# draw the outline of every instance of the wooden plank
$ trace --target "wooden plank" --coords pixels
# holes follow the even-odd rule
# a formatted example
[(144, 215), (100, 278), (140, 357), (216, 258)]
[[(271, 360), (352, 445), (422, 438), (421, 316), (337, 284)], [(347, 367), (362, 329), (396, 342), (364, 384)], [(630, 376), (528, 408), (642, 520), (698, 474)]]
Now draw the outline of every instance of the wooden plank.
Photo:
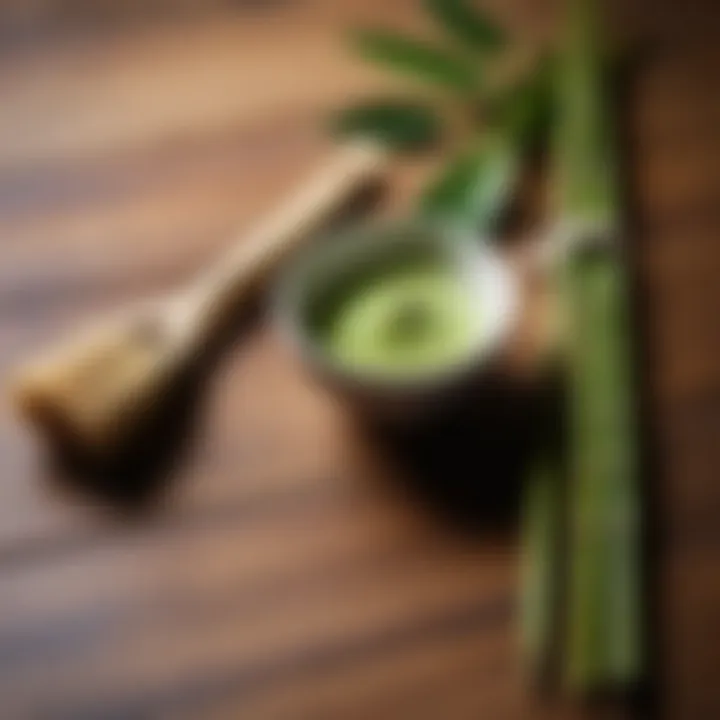
[(720, 394), (705, 396), (703, 402), (690, 403), (683, 412), (676, 410), (671, 420), (666, 420), (662, 427), (659, 445), (661, 475), (658, 479), (663, 499), (665, 540), (668, 544), (675, 543), (684, 547), (714, 547), (720, 540), (720, 530), (717, 526), (717, 518), (720, 511), (720, 489), (717, 482), (717, 470), (720, 460)]
[[(183, 699), (185, 693), (203, 695), (228, 674), (236, 686), (247, 686), (244, 695), (294, 668), (302, 668), (315, 653), (332, 657), (368, 643), (391, 643), (395, 633), (403, 637), (415, 627), (424, 634), (427, 624), (446, 623), (446, 618), (476, 616), (489, 612), (493, 623), (497, 623), (497, 602), (504, 608), (500, 617), (507, 617), (511, 598), (507, 572), (511, 567), (503, 553), (453, 555), (419, 551), (395, 556), (388, 548), (386, 560), (345, 565), (345, 570), (328, 567), (326, 574), (299, 576), (297, 584), (261, 591), (262, 568), (255, 580), (256, 593), (253, 599), (253, 584), (240, 585), (240, 596), (220, 584), (219, 593), (201, 592), (195, 606), (186, 592), (173, 601), (167, 570), (162, 570), (160, 587), (166, 587), (153, 613), (132, 615), (133, 605), (122, 607), (115, 617), (111, 613), (94, 626), (91, 620), (85, 628), (51, 624), (43, 645), (42, 631), (34, 649), (31, 643), (24, 658), (21, 644), (5, 666), (2, 682), (4, 703), (32, 716), (59, 706), (76, 718), (113, 709), (130, 716), (141, 714), (146, 706), (163, 709)], [(191, 563), (192, 537), (179, 543), (177, 563)], [(214, 556), (232, 554), (233, 547), (221, 542), (214, 546)], [(153, 567), (137, 554), (138, 572), (152, 572)], [(197, 575), (208, 578), (207, 568), (195, 570)], [(44, 689), (40, 697), (35, 689), (39, 681)], [(195, 562), (209, 563), (204, 553)], [(34, 681), (27, 684), (29, 667)]]
[(720, 597), (720, 584), (717, 571), (718, 543), (706, 543), (674, 546), (667, 556), (661, 581), (662, 595), (661, 620), (666, 625), (660, 650), (665, 662), (660, 680), (664, 685), (664, 709), (667, 717), (675, 718), (698, 717), (716, 717), (720, 711), (720, 697), (715, 682), (717, 668), (720, 661), (720, 639), (717, 620)]
[[(267, 333), (256, 330), (241, 353), (228, 359), (212, 386), (195, 451), (153, 515), (129, 521), (51, 488), (32, 441), (0, 401), (0, 683), (4, 716), (95, 717), (119, 716), (287, 718), (491, 718), (580, 717), (577, 707), (559, 715), (523, 692), (512, 636), (516, 552), (503, 537), (458, 540), (393, 489), (401, 471), (359, 439), (345, 415), (312, 387)], [(262, 211), (330, 148), (320, 129), (322, 116), (349, 96), (385, 87), (386, 77), (351, 58), (338, 41), (338, 28), (357, 21), (389, 22), (398, 27), (423, 27), (410, 2), (292, 2), (259, 9), (246, 3), (151, 0), (147, 2), (13, 0), (0, 6), (3, 70), (0, 93), (0, 373), (88, 315), (178, 282)], [(713, 524), (720, 506), (714, 479), (718, 437), (717, 290), (717, 169), (712, 161), (719, 104), (708, 80), (720, 61), (708, 21), (698, 22), (705, 3), (622, 3), (615, 12), (652, 37), (657, 52), (642, 70), (633, 115), (642, 232), (636, 240), (651, 309), (648, 319), (658, 420), (664, 518), (661, 554), (663, 698), (670, 718), (715, 717), (718, 708), (714, 686), (718, 537)], [(502, 17), (538, 34), (546, 31), (553, 15), (521, 2), (498, 3)], [(396, 209), (423, 172), (410, 167)]]

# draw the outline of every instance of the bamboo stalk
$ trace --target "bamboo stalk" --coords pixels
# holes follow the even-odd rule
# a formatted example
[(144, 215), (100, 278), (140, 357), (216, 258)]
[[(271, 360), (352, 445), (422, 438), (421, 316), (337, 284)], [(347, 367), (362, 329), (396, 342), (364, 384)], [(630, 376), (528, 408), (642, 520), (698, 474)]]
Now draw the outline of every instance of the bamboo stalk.
[(617, 243), (619, 227), (617, 180), (600, 56), (598, 27), (600, 21), (593, 0), (570, 0), (567, 10), (568, 23), (558, 87), (559, 132), (556, 145), (558, 180), (558, 213), (571, 240), (564, 268), (563, 289), (569, 316), (570, 471), (571, 479), (568, 533), (569, 540), (566, 655), (564, 676), (571, 689), (587, 691), (634, 683), (641, 672), (639, 483), (633, 408), (626, 283), (623, 260)]
[(632, 412), (625, 284), (622, 266), (609, 250), (582, 252), (568, 262), (567, 274), (567, 297), (573, 302), (570, 381), (571, 407), (571, 456), (572, 478), (570, 503), (569, 542), (568, 625), (565, 675), (570, 686), (584, 691), (619, 684), (626, 685), (636, 680), (640, 669), (640, 594), (639, 507), (635, 443)]
[(554, 667), (558, 642), (559, 610), (562, 582), (562, 563), (561, 556), (564, 494), (562, 464), (559, 456), (545, 448), (534, 460), (533, 465), (524, 485), (521, 514), (521, 559), (520, 576), (521, 588), (520, 611), (520, 646), (525, 667), (535, 682), (541, 682), (549, 678)]

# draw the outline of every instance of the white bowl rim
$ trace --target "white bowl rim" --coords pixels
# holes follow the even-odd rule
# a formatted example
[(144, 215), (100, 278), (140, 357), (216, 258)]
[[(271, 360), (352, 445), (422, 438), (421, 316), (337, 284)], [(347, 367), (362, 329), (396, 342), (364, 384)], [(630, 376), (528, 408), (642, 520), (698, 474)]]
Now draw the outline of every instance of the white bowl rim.
[[(271, 315), (282, 339), (306, 361), (326, 374), (350, 385), (381, 391), (434, 391), (453, 384), (493, 358), (502, 347), (516, 325), (519, 306), (519, 290), (516, 275), (507, 261), (488, 240), (452, 226), (423, 219), (413, 220), (387, 220), (364, 222), (328, 235), (304, 248), (280, 274), (271, 297)], [(324, 263), (329, 267), (348, 262), (348, 249), (355, 249), (361, 255), (366, 255), (381, 244), (386, 250), (402, 242), (411, 243), (419, 241), (442, 245), (444, 250), (453, 256), (468, 283), (477, 294), (483, 315), (477, 337), (462, 359), (422, 373), (410, 373), (407, 377), (350, 366), (332, 357), (318, 340), (305, 330), (300, 311), (303, 291), (303, 273), (312, 272)]]

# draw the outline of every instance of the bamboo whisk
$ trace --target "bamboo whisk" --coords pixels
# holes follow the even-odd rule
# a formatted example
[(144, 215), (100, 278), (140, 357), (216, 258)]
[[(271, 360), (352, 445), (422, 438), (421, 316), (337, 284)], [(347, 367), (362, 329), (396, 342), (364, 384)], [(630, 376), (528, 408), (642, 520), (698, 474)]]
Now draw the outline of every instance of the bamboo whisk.
[(361, 188), (379, 179), (385, 168), (385, 154), (374, 144), (359, 144), (343, 147), (335, 158), (303, 184), (296, 193), (271, 216), (236, 241), (224, 256), (187, 286), (164, 297), (152, 299), (105, 320), (20, 370), (11, 388), (20, 411), (52, 443), (71, 441), (76, 446), (102, 456), (112, 452), (128, 437), (207, 342), (211, 341), (225, 321), (241, 310), (291, 250), (318, 230), (326, 219), (339, 211)]

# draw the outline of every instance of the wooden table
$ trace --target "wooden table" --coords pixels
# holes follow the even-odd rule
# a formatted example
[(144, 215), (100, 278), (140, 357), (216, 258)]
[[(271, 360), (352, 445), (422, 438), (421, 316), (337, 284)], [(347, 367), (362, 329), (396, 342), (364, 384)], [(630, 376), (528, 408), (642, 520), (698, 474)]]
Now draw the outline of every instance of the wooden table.
[[(55, 718), (433, 719), (544, 717), (550, 711), (524, 690), (513, 636), (517, 556), (513, 521), (466, 534), (421, 502), (409, 470), (361, 438), (346, 415), (309, 384), (265, 328), (258, 326), (239, 351), (226, 359), (209, 389), (198, 438), (158, 504), (140, 516), (114, 512), (56, 486), (31, 437), (0, 401), (0, 717)], [(0, 372), (4, 372), (82, 318), (176, 283), (223, 246), (229, 234), (263, 212), (331, 148), (321, 129), (323, 112), (386, 81), (343, 51), (338, 30), (366, 21), (421, 27), (413, 2), (306, 0), (302, 2), (8, 0), (0, 9)], [(644, 307), (649, 405), (662, 519), (654, 547), (657, 551), (659, 704), (666, 717), (689, 720), (719, 718), (720, 596), (717, 465), (720, 460), (720, 372), (717, 316), (720, 309), (720, 181), (717, 78), (720, 71), (717, 12), (712, 1), (685, 3), (615, 2), (618, 26), (638, 31), (648, 46), (630, 111), (635, 153), (630, 175), (639, 220), (633, 238)], [(503, 17), (528, 31), (553, 23), (542, 5), (517, 1), (497, 4)], [(411, 167), (393, 184), (397, 209), (423, 176)], [(478, 472), (474, 501), (492, 480)]]

